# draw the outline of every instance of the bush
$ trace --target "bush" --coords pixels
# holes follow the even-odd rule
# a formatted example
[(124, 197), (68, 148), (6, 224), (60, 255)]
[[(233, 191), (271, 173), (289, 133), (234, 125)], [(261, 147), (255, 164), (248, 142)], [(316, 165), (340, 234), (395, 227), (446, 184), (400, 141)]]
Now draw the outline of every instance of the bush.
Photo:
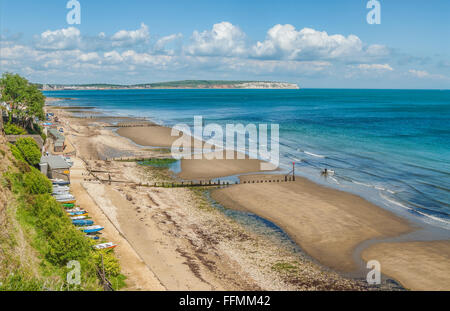
[(20, 151), (15, 145), (11, 144), (9, 144), (9, 148), (10, 148), (12, 155), (13, 153), (14, 158), (18, 160), (25, 161), (25, 159)]
[(27, 137), (25, 138), (19, 138), (16, 142), (16, 146), (21, 153), (23, 157), (29, 164), (33, 166), (37, 166), (40, 162), (41, 157), (41, 153), (39, 148), (36, 142), (31, 138)]
[(103, 257), (103, 266), (107, 277), (116, 277), (120, 275), (120, 265), (117, 259), (113, 254), (111, 251), (106, 250), (95, 251), (97, 252), (94, 255), (95, 262), (97, 267), (98, 266), (101, 270), (102, 266), (102, 255)]
[(11, 123), (8, 123), (4, 125), (4, 130), (6, 135), (23, 135), (27, 134), (26, 130), (24, 129), (23, 128)]
[[(72, 260), (77, 260), (81, 261), (89, 256), (92, 251), (91, 247), (87, 240), (81, 235), (75, 227), (64, 227), (58, 228), (54, 223), (55, 230), (48, 241), (49, 247), (46, 257), (53, 264), (62, 266), (68, 264), (66, 263)], [(52, 218), (48, 220), (56, 220), (56, 216)]]
[(24, 174), (24, 185), (28, 193), (33, 194), (39, 194), (52, 193), (52, 184), (50, 180), (35, 168), (32, 168), (30, 172)]

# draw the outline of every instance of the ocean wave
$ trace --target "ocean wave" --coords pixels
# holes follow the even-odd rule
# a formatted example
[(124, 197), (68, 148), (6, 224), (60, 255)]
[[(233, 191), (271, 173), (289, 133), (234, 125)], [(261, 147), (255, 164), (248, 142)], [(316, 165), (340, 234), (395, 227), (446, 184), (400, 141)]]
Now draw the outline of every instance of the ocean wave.
[(303, 153), (304, 153), (311, 156), (321, 158), (326, 158), (326, 156), (318, 154), (312, 153), (313, 152), (303, 151)]

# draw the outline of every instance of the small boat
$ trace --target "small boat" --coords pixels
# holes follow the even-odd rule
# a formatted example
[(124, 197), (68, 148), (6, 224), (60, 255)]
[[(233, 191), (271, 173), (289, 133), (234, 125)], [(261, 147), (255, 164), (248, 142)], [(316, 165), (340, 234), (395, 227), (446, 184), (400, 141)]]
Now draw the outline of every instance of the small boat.
[(100, 239), (99, 236), (95, 235), (91, 235), (87, 234), (89, 235), (85, 235), (85, 237), (95, 240), (99, 240)]
[(93, 246), (93, 248), (97, 250), (110, 249), (117, 247), (117, 246), (118, 245), (111, 242), (107, 242), (109, 243), (104, 243), (96, 245)]
[(88, 216), (88, 213), (85, 211), (75, 211), (73, 212), (68, 212), (68, 215), (71, 216)]
[(63, 204), (61, 205), (65, 208), (73, 208), (75, 205), (73, 203), (69, 203), (67, 204)]
[(53, 195), (53, 197), (57, 200), (73, 200), (76, 198), (73, 195), (69, 194), (62, 194), (58, 195)]
[(77, 201), (75, 200), (56, 200), (57, 202), (65, 204), (73, 204)]
[(66, 186), (53, 186), (53, 191), (69, 191), (70, 189), (70, 187)]
[(70, 192), (68, 191), (57, 191), (53, 190), (52, 195), (53, 196), (57, 196), (70, 195)]
[(90, 226), (94, 224), (94, 221), (90, 220), (72, 220), (72, 224), (76, 225), (77, 226)]
[(66, 213), (77, 212), (83, 211), (81, 212), (86, 212), (86, 211), (77, 207), (77, 208), (70, 209), (66, 209)]
[(82, 220), (87, 218), (87, 216), (74, 216), (69, 218), (71, 218), (71, 220)]
[(80, 227), (79, 229), (86, 233), (91, 233), (98, 232), (104, 229), (105, 228), (98, 225), (92, 225), (94, 226)]
[(51, 180), (52, 184), (57, 185), (63, 186), (70, 185), (70, 183), (71, 182), (60, 179), (53, 179)]

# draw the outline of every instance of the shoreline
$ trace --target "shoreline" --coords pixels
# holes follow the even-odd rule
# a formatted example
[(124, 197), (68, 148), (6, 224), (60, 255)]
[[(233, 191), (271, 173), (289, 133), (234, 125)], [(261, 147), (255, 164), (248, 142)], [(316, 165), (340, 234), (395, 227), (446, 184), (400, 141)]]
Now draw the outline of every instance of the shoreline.
[[(332, 259), (334, 257), (329, 254), (324, 254), (323, 255), (324, 251), (320, 249), (327, 247), (316, 247), (312, 246), (314, 239), (307, 241), (303, 241), (298, 243), (303, 249), (307, 248), (308, 249), (307, 253), (317, 259), (321, 262), (326, 264), (326, 265), (338, 270), (350, 270), (353, 268), (351, 263), (352, 259), (348, 260), (352, 256), (349, 253), (348, 249), (354, 249), (360, 243), (368, 239), (379, 237), (387, 237), (391, 236), (394, 237), (405, 232), (409, 232), (413, 229), (408, 225), (406, 220), (402, 219), (388, 211), (382, 208), (372, 204), (366, 201), (363, 205), (367, 207), (370, 206), (370, 209), (365, 208), (364, 210), (365, 212), (369, 211), (373, 214), (371, 214), (374, 218), (381, 217), (383, 221), (379, 220), (380, 223), (377, 224), (384, 228), (382, 229), (378, 228), (377, 226), (370, 222), (367, 218), (361, 217), (365, 213), (363, 213), (357, 217), (351, 213), (348, 213), (344, 215), (341, 215), (343, 223), (342, 224), (346, 221), (355, 223), (363, 221), (358, 225), (369, 225), (370, 229), (372, 235), (367, 235), (365, 231), (362, 232), (363, 235), (358, 238), (355, 243), (354, 234), (352, 232), (353, 238), (353, 243), (346, 247), (346, 251), (342, 252), (341, 250), (341, 246), (338, 242), (334, 241), (331, 245), (337, 245), (337, 252), (345, 253), (345, 256), (339, 259), (335, 262), (332, 260), (327, 259), (327, 256)], [(229, 199), (230, 195), (225, 192), (229, 191), (230, 192), (239, 191), (240, 195), (238, 195), (239, 199), (245, 200), (245, 207), (248, 211), (250, 206), (255, 203), (250, 201), (255, 200), (255, 197), (267, 195), (267, 193), (261, 193), (261, 190), (252, 189), (252, 185), (237, 185), (232, 187), (224, 189), (218, 190), (219, 192), (226, 193), (221, 195), (224, 197), (229, 197), (220, 199), (226, 207), (230, 207), (236, 205), (242, 204), (242, 202), (232, 202), (230, 203)], [(316, 184), (306, 180), (300, 181), (304, 187), (306, 183), (308, 187), (312, 187), (320, 190), (315, 192), (316, 200), (318, 196), (318, 201), (315, 202), (316, 206), (322, 204), (323, 206), (326, 202), (323, 197), (324, 195), (319, 192), (326, 192), (328, 195), (328, 197), (332, 196), (335, 200), (343, 197), (347, 197), (346, 201), (352, 201), (356, 199), (360, 202), (365, 201), (365, 200), (355, 195), (344, 192), (338, 190), (330, 189), (321, 185)], [(255, 214), (274, 222), (286, 231), (294, 240), (299, 241), (298, 235), (294, 233), (293, 225), (288, 225), (284, 223), (280, 225), (280, 219), (273, 219), (277, 215), (269, 214), (267, 210), (263, 212), (260, 210), (255, 209), (255, 207), (250, 207), (252, 212), (255, 211)], [(308, 220), (314, 219), (315, 223), (318, 224), (314, 232), (327, 232), (327, 230), (331, 230), (327, 224), (333, 223), (333, 219), (328, 218), (328, 220), (324, 222), (322, 219), (322, 226), (320, 226), (320, 219), (314, 218), (318, 215), (310, 214), (310, 219)], [(170, 140), (166, 140), (165, 141), (163, 137), (159, 137), (160, 144), (165, 143), (165, 146), (151, 145), (153, 147), (166, 147), (171, 145)], [(400, 276), (396, 274), (396, 278), (403, 284), (410, 284), (407, 282), (403, 282), (402, 279), (404, 276), (400, 274)], [(258, 205), (265, 203), (272, 206), (276, 205), (280, 205), (279, 201), (274, 203), (268, 204), (264, 202), (259, 201)], [(330, 209), (329, 205), (328, 208), (322, 208), (322, 216), (325, 214), (330, 214), (328, 210), (328, 212), (325, 211)], [(228, 175), (237, 175), (251, 172), (251, 170), (242, 173), (238, 172), (233, 174), (230, 170)], [(281, 193), (286, 192), (285, 186), (281, 188), (274, 192)], [(193, 173), (197, 170), (196, 165), (190, 165), (188, 162), (188, 166), (191, 166)], [(166, 128), (162, 130), (163, 134), (167, 134), (167, 132), (170, 132), (170, 128)], [(264, 184), (264, 190), (271, 191), (273, 190), (268, 188), (269, 184)], [(148, 144), (140, 140), (141, 143), (135, 142), (143, 146), (148, 146)], [(340, 230), (336, 230), (333, 234), (339, 234), (342, 232)], [(132, 128), (128, 131), (136, 132), (136, 128)], [(142, 137), (142, 129), (141, 127), (139, 135), (134, 134)], [(243, 165), (244, 166), (238, 165), (240, 170), (245, 166), (245, 161)], [(290, 218), (295, 219), (294, 217), (283, 217), (289, 220)], [(123, 136), (133, 141), (134, 141), (131, 137)], [(388, 268), (387, 267), (386, 271), (391, 271), (392, 269)], [(243, 191), (241, 190), (241, 186), (245, 186)], [(305, 198), (303, 198), (299, 200), (305, 202)], [(293, 202), (283, 202), (287, 204), (291, 204)], [(207, 163), (204, 168), (208, 169)], [(286, 230), (286, 227), (290, 227), (291, 229)], [(289, 187), (297, 187), (295, 186), (291, 186), (289, 183)], [(388, 266), (393, 264), (386, 263)], [(315, 207), (310, 206), (312, 210)], [(272, 186), (280, 186), (278, 185), (269, 185)], [(223, 174), (222, 170), (219, 174)], [(271, 198), (266, 197), (266, 200)], [(223, 166), (227, 167), (229, 164)], [(192, 175), (197, 178), (198, 176)], [(360, 220), (364, 218), (364, 221)], [(326, 239), (323, 236), (322, 239)], [(449, 241), (443, 241), (447, 243)], [(305, 248), (305, 242), (307, 246)], [(311, 200), (310, 196), (308, 199)], [(156, 128), (152, 126), (153, 129)], [(184, 167), (186, 170), (186, 165)], [(234, 194), (235, 198), (237, 196)], [(343, 259), (345, 257), (348, 259)], [(385, 262), (385, 259), (382, 260)], [(238, 190), (234, 190), (238, 188)], [(343, 226), (344, 228), (347, 226)], [(365, 237), (364, 239), (361, 237)], [(375, 244), (375, 246), (379, 244)], [(318, 259), (321, 258), (322, 260)], [(414, 282), (413, 287), (414, 289)]]

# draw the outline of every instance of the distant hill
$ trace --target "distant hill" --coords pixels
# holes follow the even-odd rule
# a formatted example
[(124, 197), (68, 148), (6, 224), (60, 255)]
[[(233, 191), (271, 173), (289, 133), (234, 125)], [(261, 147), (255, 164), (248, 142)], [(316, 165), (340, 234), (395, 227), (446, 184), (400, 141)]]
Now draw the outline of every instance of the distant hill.
[(177, 81), (129, 85), (109, 84), (75, 84), (71, 85), (65, 84), (36, 84), (40, 89), (48, 91), (53, 90), (89, 90), (112, 89), (299, 89), (299, 85), (295, 84), (282, 82), (268, 81), (239, 81), (217, 80), (185, 80), (181, 81)]

